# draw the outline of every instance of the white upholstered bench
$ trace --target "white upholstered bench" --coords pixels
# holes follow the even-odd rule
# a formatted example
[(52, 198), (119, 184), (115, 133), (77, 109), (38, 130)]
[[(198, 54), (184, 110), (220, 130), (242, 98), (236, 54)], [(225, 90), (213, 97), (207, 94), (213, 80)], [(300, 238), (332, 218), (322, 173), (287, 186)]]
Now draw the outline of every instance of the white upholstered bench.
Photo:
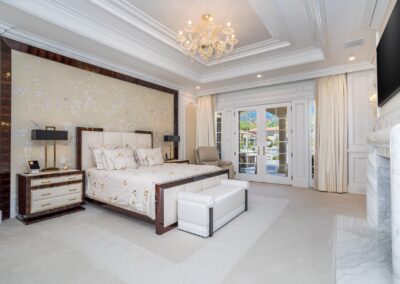
[(179, 192), (178, 197), (178, 229), (182, 230), (205, 237), (212, 236), (214, 232), (241, 213), (247, 210), (248, 202), (247, 191), (249, 187), (249, 183), (245, 181), (229, 180), (221, 180), (220, 184), (195, 193), (183, 191)]

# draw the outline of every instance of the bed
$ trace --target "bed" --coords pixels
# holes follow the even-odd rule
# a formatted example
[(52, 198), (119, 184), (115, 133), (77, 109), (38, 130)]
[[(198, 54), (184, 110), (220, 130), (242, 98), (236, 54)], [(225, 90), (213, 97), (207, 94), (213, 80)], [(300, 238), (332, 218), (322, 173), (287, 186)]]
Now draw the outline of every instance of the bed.
[(177, 193), (182, 190), (194, 192), (218, 184), (221, 179), (227, 179), (229, 171), (213, 166), (205, 166), (170, 163), (151, 167), (142, 167), (138, 169), (116, 170), (96, 170), (90, 146), (110, 144), (124, 147), (128, 144), (135, 145), (139, 148), (153, 148), (153, 136), (151, 132), (145, 131), (138, 131), (134, 133), (122, 132), (105, 132), (100, 128), (77, 127), (77, 168), (85, 171), (85, 200), (124, 214), (155, 224), (156, 233), (160, 235), (176, 227), (177, 223)]

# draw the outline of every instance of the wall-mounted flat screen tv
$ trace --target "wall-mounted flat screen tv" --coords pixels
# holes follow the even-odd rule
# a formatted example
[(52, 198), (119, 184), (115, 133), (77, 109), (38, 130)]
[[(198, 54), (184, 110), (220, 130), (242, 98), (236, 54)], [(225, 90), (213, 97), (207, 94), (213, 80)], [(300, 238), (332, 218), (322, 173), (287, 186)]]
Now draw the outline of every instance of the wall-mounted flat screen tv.
[(391, 98), (395, 95), (400, 92), (400, 1), (397, 2), (391, 15), (377, 48), (377, 68), (378, 100), (379, 106), (384, 105)]

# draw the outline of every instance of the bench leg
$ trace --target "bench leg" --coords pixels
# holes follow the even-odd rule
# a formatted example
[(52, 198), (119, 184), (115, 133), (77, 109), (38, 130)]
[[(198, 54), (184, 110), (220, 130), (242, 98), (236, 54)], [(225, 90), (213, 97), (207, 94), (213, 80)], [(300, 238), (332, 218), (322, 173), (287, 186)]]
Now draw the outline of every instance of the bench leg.
[(246, 188), (245, 193), (245, 211), (248, 211), (248, 191)]
[(213, 235), (213, 208), (209, 208), (209, 237), (212, 237)]

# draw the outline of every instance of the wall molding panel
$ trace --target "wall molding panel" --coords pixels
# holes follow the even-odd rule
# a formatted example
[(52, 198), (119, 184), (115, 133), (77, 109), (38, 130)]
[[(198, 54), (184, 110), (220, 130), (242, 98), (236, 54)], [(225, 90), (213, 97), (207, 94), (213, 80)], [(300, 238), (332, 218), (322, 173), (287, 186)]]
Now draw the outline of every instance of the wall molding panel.
[(368, 146), (366, 138), (367, 136), (372, 130), (371, 108), (369, 98), (373, 91), (373, 83), (376, 79), (375, 72), (371, 70), (369, 71), (355, 72), (347, 75), (348, 95), (348, 189), (349, 193), (364, 194), (366, 193), (367, 181), (366, 171), (368, 158)]

